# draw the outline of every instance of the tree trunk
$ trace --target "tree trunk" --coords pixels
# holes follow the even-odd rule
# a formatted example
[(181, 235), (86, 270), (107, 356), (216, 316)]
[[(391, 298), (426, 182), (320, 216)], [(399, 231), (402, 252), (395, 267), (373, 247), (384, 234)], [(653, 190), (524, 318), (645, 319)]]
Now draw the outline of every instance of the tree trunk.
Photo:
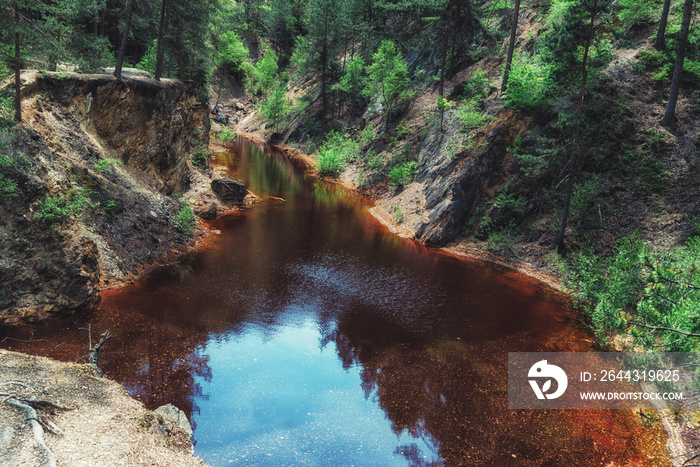
[(102, 12), (100, 18), (100, 30), (99, 35), (104, 37), (105, 33), (105, 19), (107, 11), (106, 7)]
[(447, 55), (449, 44), (449, 39), (451, 31), (451, 23), (453, 3), (450, 1), (448, 10), (448, 14), (446, 28), (445, 38), (441, 63), (441, 69), (439, 85), (439, 96), (443, 98), (444, 90), (444, 78), (446, 65)]
[(584, 51), (584, 55), (582, 61), (582, 79), (576, 116), (577, 122), (573, 140), (574, 152), (569, 168), (567, 188), (565, 204), (559, 231), (556, 240), (556, 246), (559, 253), (564, 255), (565, 251), (564, 239), (570, 210), (571, 200), (576, 176), (578, 175), (581, 157), (579, 148), (580, 132), (580, 124), (585, 96), (587, 77), (587, 60), (594, 31), (594, 23), (597, 5), (597, 0), (594, 0), (591, 12), (589, 31)]
[(683, 13), (683, 17), (678, 46), (676, 60), (673, 73), (669, 98), (665, 113), (661, 123), (665, 127), (669, 127), (674, 123), (676, 105), (681, 81), (689, 28), (692, 10), (692, 0), (685, 0)]
[(511, 29), (509, 45), (502, 84), (501, 89), (501, 93), (506, 91), (512, 60), (519, 17), (520, 0), (515, 0)]
[(19, 26), (20, 20), (18, 6), (14, 7), (16, 27), (14, 42), (15, 42), (15, 55), (14, 59), (15, 71), (15, 119), (18, 123), (22, 121), (21, 106), (21, 73), (20, 68), (21, 64), (20, 47), (20, 39)]
[(327, 76), (326, 78), (327, 68), (327, 36), (328, 14), (327, 7), (324, 13), (324, 26), (323, 41), (321, 57), (322, 65), (322, 92), (321, 90), (322, 98), (322, 111), (324, 115), (327, 111), (327, 105), (326, 86)]
[(114, 76), (118, 78), (121, 78), (122, 67), (124, 58), (129, 29), (133, 11), (134, 5), (134, 0), (128, 0), (128, 4), (127, 8), (125, 26), (120, 46), (117, 62), (115, 67)]
[(670, 8), (671, 0), (665, 0), (663, 5), (661, 18), (659, 24), (659, 28), (656, 37), (655, 41), (654, 46), (657, 50), (665, 50), (665, 31), (667, 23), (668, 16)]
[(155, 79), (157, 81), (159, 81), (162, 75), (163, 69), (164, 54), (163, 43), (163, 36), (167, 22), (168, 16), (166, 13), (167, 5), (167, 0), (162, 0), (161, 5), (161, 11), (159, 29), (157, 40), (156, 58)]
[(327, 82), (327, 78), (328, 46), (327, 42), (328, 30), (328, 6), (327, 4), (324, 13), (324, 28), (323, 39), (322, 54), (321, 58), (322, 62), (322, 109), (324, 115), (327, 111), (327, 97), (326, 92)]

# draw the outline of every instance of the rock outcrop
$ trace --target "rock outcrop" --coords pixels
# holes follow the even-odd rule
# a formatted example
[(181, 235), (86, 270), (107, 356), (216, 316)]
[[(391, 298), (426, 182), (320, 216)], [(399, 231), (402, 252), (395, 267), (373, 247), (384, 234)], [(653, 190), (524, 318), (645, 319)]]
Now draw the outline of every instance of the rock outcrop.
[(207, 150), (210, 124), (207, 107), (199, 101), (193, 84), (173, 80), (117, 79), (107, 75), (56, 74), (31, 72), (22, 75), (22, 102), (24, 123), (0, 135), (3, 157), (0, 161), (0, 179), (17, 187), (0, 198), (0, 323), (44, 318), (50, 314), (64, 313), (95, 306), (99, 301), (100, 290), (114, 285), (193, 246), (193, 238), (177, 230), (173, 219), (176, 213), (190, 205), (207, 206), (205, 217), (214, 217), (222, 203), (211, 191), (211, 169), (195, 167), (191, 161), (195, 152)]

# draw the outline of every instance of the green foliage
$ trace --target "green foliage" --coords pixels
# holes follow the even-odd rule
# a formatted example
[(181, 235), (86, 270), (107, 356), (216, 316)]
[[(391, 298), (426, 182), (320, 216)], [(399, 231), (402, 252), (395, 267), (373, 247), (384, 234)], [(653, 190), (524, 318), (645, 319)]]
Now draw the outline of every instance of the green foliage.
[(512, 249), (514, 242), (513, 234), (512, 230), (515, 228), (514, 224), (509, 224), (508, 227), (490, 232), (487, 238), (486, 249), (494, 253), (505, 254), (509, 253)]
[(337, 84), (334, 88), (344, 93), (352, 104), (358, 106), (364, 103), (363, 94), (366, 84), (366, 79), (363, 73), (365, 65), (363, 58), (358, 56), (348, 63), (346, 73), (342, 76)]
[(262, 103), (261, 107), (263, 118), (276, 130), (280, 122), (282, 122), (288, 113), (289, 109), (289, 105), (285, 96), (286, 88), (284, 85), (278, 85)]
[(654, 49), (642, 49), (637, 52), (636, 58), (639, 62), (643, 64), (646, 68), (648, 70), (654, 69), (663, 65), (670, 61), (666, 55), (663, 51), (658, 51)]
[(237, 138), (237, 136), (235, 132), (229, 129), (225, 129), (225, 130), (221, 132), (217, 135), (217, 139), (221, 142), (224, 143), (235, 142)]
[(1, 174), (0, 175), (0, 198), (13, 197), (17, 196), (19, 191), (18, 186), (16, 181), (8, 178)]
[(416, 161), (408, 161), (397, 165), (390, 170), (389, 175), (390, 185), (394, 187), (398, 187), (410, 183), (413, 179), (415, 175), (417, 169), (417, 165)]
[(691, 238), (685, 246), (676, 249), (667, 254), (654, 251), (637, 236), (633, 235), (620, 241), (613, 256), (603, 260), (591, 251), (581, 252), (574, 255), (566, 272), (567, 283), (589, 314), (597, 337), (604, 345), (612, 335), (624, 333), (633, 338), (632, 346), (688, 352), (697, 350), (700, 346), (697, 339), (679, 333), (653, 328), (660, 327), (675, 329), (691, 333), (700, 333), (700, 322), (697, 318), (700, 301), (700, 238)]
[(659, 9), (657, 3), (652, 0), (620, 0), (616, 3), (617, 15), (620, 21), (624, 26), (629, 27), (642, 26), (654, 23), (656, 19), (657, 10)]
[(492, 116), (482, 113), (477, 102), (473, 101), (469, 101), (460, 106), (455, 109), (455, 113), (461, 126), (462, 131), (468, 132), (483, 126), (488, 122), (496, 119)]
[(92, 193), (88, 190), (83, 188), (73, 188), (64, 195), (54, 196), (47, 195), (43, 200), (39, 202), (38, 209), (35, 215), (35, 218), (53, 227), (61, 223), (68, 217), (73, 217), (80, 219), (86, 209), (96, 206), (90, 201), (89, 197)]
[(94, 169), (99, 172), (113, 171), (113, 165), (123, 165), (122, 161), (115, 159), (105, 159), (97, 162), (93, 164)]
[(442, 113), (448, 110), (452, 107), (453, 103), (453, 102), (443, 98), (442, 96), (438, 96), (437, 104), (436, 107), (438, 112)]
[(250, 68), (246, 67), (247, 60), (249, 56), (249, 51), (240, 38), (238, 34), (232, 31), (225, 31), (222, 36), (218, 37), (219, 43), (217, 47), (218, 51), (217, 60), (217, 65), (235, 73), (242, 71), (250, 71)]
[(253, 81), (253, 89), (258, 93), (265, 95), (271, 90), (278, 78), (278, 55), (271, 49), (267, 49), (262, 59), (258, 61), (252, 71)]
[[(641, 150), (635, 152), (630, 150), (621, 155), (614, 168), (614, 172), (620, 179), (630, 181), (633, 189), (640, 192), (662, 192), (667, 188), (668, 173), (663, 163), (655, 159), (651, 155), (646, 152)], [(649, 144), (654, 145), (653, 134)]]
[(510, 192), (509, 186), (505, 186), (497, 195), (494, 199), (490, 212), (482, 218), (480, 225), (480, 229), (490, 233), (497, 232), (505, 228), (510, 229), (514, 229), (516, 220), (521, 217), (525, 210), (526, 202), (524, 198), (520, 195), (517, 196)]
[(551, 106), (551, 95), (554, 85), (554, 81), (551, 75), (551, 66), (543, 62), (539, 56), (523, 56), (521, 57), (514, 57), (508, 83), (506, 105), (513, 108), (529, 111), (545, 110)]
[(192, 163), (200, 167), (204, 167), (208, 165), (211, 152), (208, 148), (203, 142), (199, 142), (195, 151), (192, 158)]
[(389, 212), (394, 218), (396, 222), (400, 224), (401, 223), (405, 220), (405, 216), (402, 210), (398, 205), (394, 204), (392, 204), (389, 208)]
[(362, 143), (369, 144), (373, 142), (376, 138), (376, 134), (374, 130), (371, 126), (367, 126), (362, 132), (359, 137), (359, 141)]
[(595, 174), (587, 174), (584, 180), (575, 184), (572, 194), (570, 208), (570, 218), (573, 223), (586, 224), (595, 224), (599, 226), (601, 205), (603, 204), (600, 191), (601, 181), (599, 176)]
[(336, 131), (332, 131), (327, 134), (324, 143), (319, 150), (318, 155), (318, 169), (322, 174), (327, 175), (336, 176), (346, 167), (347, 163), (355, 159), (359, 154), (359, 143), (344, 135)]
[(195, 214), (188, 202), (183, 202), (180, 207), (174, 215), (172, 219), (173, 229), (188, 237), (193, 237), (196, 224)]
[(466, 82), (458, 84), (450, 94), (449, 98), (453, 100), (466, 99), (466, 100), (481, 99), (487, 96), (491, 86), (485, 71), (477, 68)]
[(379, 94), (386, 111), (390, 116), (396, 109), (399, 103), (403, 100), (412, 96), (412, 92), (408, 88), (410, 83), (406, 64), (401, 54), (392, 41), (383, 40), (379, 49), (373, 56), (373, 62), (368, 68), (369, 82), (366, 93), (370, 95)]
[(112, 200), (107, 200), (103, 202), (102, 206), (106, 215), (110, 218), (112, 218), (114, 214), (115, 209), (117, 205), (116, 201)]
[(13, 98), (8, 96), (0, 95), (0, 129), (13, 127), (15, 123), (13, 118), (14, 116), (14, 102)]

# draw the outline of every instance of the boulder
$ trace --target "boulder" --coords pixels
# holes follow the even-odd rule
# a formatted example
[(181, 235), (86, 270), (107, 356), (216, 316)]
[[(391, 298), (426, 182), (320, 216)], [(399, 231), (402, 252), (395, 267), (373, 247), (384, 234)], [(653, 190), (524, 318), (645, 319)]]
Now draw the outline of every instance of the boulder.
[(248, 193), (246, 187), (240, 180), (236, 180), (226, 176), (212, 180), (211, 187), (214, 192), (220, 199), (226, 203), (242, 203), (245, 197)]
[(203, 203), (194, 207), (194, 211), (197, 216), (204, 220), (212, 220), (216, 218), (218, 214), (218, 210), (217, 206), (213, 203)]

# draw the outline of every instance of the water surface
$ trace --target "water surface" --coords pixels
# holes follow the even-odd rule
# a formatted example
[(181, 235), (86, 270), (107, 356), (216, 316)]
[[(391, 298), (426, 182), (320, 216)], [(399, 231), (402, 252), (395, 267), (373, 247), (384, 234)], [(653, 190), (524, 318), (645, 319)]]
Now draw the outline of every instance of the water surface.
[(170, 402), (185, 410), (194, 425), (195, 453), (213, 465), (397, 465), (609, 465), (665, 465), (661, 432), (644, 428), (630, 411), (512, 411), (507, 409), (506, 357), (509, 351), (591, 350), (591, 339), (573, 322), (565, 299), (533, 280), (480, 262), (461, 260), (393, 236), (367, 213), (368, 203), (341, 188), (309, 177), (280, 153), (240, 139), (229, 152), (218, 154), (218, 161), (263, 199), (255, 208), (215, 221), (211, 227), (222, 232), (203, 250), (186, 256), (175, 266), (160, 269), (137, 284), (106, 294), (98, 312), (81, 320), (67, 320), (27, 329), (3, 330), (17, 339), (33, 332), (33, 344), (12, 343), (13, 348), (73, 360), (85, 347), (85, 324), (98, 331), (110, 329), (114, 336), (103, 359), (103, 370), (151, 408)]

